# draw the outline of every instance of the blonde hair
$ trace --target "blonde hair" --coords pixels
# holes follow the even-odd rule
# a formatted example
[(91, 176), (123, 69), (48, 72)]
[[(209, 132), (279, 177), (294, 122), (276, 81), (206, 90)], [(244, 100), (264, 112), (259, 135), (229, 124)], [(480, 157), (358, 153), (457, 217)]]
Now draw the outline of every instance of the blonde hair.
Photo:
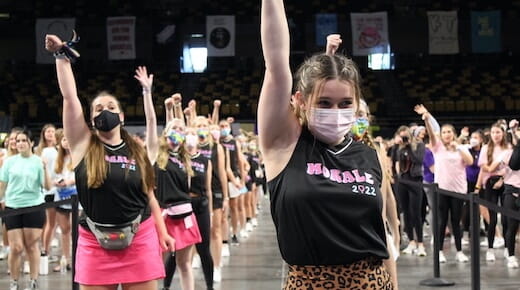
[[(361, 90), (360, 85), (361, 79), (357, 65), (350, 59), (342, 55), (337, 54), (333, 55), (327, 55), (322, 53), (314, 55), (308, 59), (300, 66), (295, 75), (295, 89), (301, 93), (304, 101), (311, 101), (322, 92), (325, 82), (331, 80), (336, 80), (349, 83), (352, 87), (354, 91), (354, 102), (358, 106), (361, 98)], [(304, 113), (297, 104), (293, 104), (295, 113), (302, 124), (306, 124), (306, 118)]]
[(202, 124), (208, 128), (208, 133), (207, 140), (210, 148), (213, 148), (214, 143), (213, 136), (209, 133), (210, 129), (209, 129), (211, 124), (209, 119), (203, 116), (197, 116), (194, 120), (192, 125), (194, 128), (198, 128), (198, 125)]
[[(163, 131), (163, 132), (159, 138), (159, 150), (156, 162), (158, 167), (162, 170), (166, 170), (166, 168), (168, 161), (170, 149), (166, 136), (169, 131), (173, 126), (175, 122), (183, 122), (179, 119), (175, 118), (167, 123)], [(194, 175), (193, 171), (191, 167), (191, 160), (189, 152), (185, 148), (183, 142), (179, 148), (179, 154), (180, 160), (184, 165), (187, 173), (189, 177)]]
[[(502, 122), (499, 120), (490, 127), (493, 128), (498, 128), (503, 132), (503, 136), (501, 141), (497, 145), (503, 149), (507, 148), (506, 131), (506, 130)], [(493, 162), (493, 156), (495, 145), (492, 139), (490, 137), (490, 140), (487, 145), (488, 145), (487, 153), (488, 163), (487, 165), (491, 165)]]
[[(93, 131), (91, 137), (88, 149), (85, 156), (86, 169), (87, 173), (87, 185), (91, 188), (97, 188), (101, 186), (105, 180), (109, 169), (108, 163), (105, 160), (105, 150), (104, 145), (99, 138), (95, 131)], [(122, 140), (126, 143), (129, 151), (128, 159), (134, 159), (140, 170), (142, 185), (142, 190), (146, 193), (155, 187), (155, 178), (153, 169), (145, 151), (131, 136), (128, 132), (121, 127), (120, 131)], [(106, 96), (111, 97), (115, 100), (121, 113), (123, 113), (122, 107), (117, 99), (112, 95), (106, 92), (101, 92), (91, 103), (91, 117), (93, 114), (94, 109), (93, 104), (97, 98)]]

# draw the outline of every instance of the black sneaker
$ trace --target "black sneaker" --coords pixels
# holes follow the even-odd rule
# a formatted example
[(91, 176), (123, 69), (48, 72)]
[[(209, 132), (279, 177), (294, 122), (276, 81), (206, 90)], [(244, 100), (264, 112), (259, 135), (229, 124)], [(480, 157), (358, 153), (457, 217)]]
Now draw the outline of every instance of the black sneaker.
[(27, 286), (26, 290), (30, 290), (39, 289), (38, 285), (36, 280), (32, 280), (32, 278), (29, 282), (28, 287)]
[(238, 239), (236, 235), (233, 235), (231, 239), (231, 244), (234, 245), (239, 245), (239, 243)]

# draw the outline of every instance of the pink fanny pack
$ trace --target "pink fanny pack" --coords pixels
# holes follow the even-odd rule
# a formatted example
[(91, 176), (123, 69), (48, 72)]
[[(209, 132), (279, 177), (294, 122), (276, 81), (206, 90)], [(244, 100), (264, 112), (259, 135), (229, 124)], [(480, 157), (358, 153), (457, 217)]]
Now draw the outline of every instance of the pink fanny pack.
[(169, 205), (167, 208), (163, 209), (162, 215), (164, 216), (168, 215), (171, 219), (172, 218), (176, 219), (183, 218), (190, 215), (193, 211), (193, 210), (191, 202), (187, 202), (187, 203), (178, 204), (174, 205)]

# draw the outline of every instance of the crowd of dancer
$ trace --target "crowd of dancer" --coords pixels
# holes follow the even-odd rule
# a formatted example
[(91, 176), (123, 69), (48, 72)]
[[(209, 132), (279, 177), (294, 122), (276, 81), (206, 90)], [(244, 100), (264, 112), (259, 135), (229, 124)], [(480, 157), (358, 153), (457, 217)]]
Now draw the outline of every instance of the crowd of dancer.
[[(499, 120), (489, 127), (471, 132), (465, 126), (458, 135), (452, 124), (439, 125), (427, 108), (420, 104), (413, 108), (425, 125), (400, 126), (391, 140), (371, 136), (369, 107), (361, 96), (359, 71), (352, 60), (336, 52), (342, 41), (339, 35), (329, 35), (325, 53), (316, 54), (304, 62), (297, 71), (294, 89), (289, 63), (289, 33), (282, 0), (266, 0), (262, 3), (261, 32), (266, 71), (258, 109), (258, 135), (233, 128), (233, 118), (219, 119), (221, 100), (214, 100), (211, 116), (198, 116), (196, 101), (183, 102), (181, 94), (174, 94), (163, 103), (166, 110), (163, 128), (159, 133), (153, 95), (154, 76), (144, 67), (137, 67), (134, 77), (142, 90), (146, 129), (144, 134), (131, 135), (124, 127), (124, 111), (115, 95), (102, 91), (92, 100), (87, 123), (78, 97), (71, 62), (80, 55), (72, 48), (73, 42), (64, 43), (55, 35), (46, 35), (46, 49), (55, 54), (58, 83), (63, 99), (63, 129), (50, 124), (42, 128), (37, 147), (30, 132), (22, 128), (13, 128), (5, 142), (0, 165), (0, 192), (6, 209), (36, 209), (3, 218), (3, 248), (8, 254), (8, 267), (11, 275), (10, 290), (19, 290), (24, 252), (29, 268), (28, 289), (37, 289), (41, 263), (47, 263), (56, 226), (61, 230), (61, 262), (53, 271), (71, 270), (71, 205), (62, 205), (44, 210), (37, 206), (77, 195), (81, 208), (74, 280), (84, 289), (113, 289), (119, 285), (124, 289), (157, 289), (162, 278), (162, 289), (170, 289), (175, 271), (179, 268), (180, 285), (183, 290), (195, 289), (192, 265), (199, 260), (208, 290), (221, 280), (222, 257), (230, 255), (229, 245), (239, 245), (257, 225), (259, 198), (267, 191), (271, 198), (271, 210), (282, 257), (290, 265), (285, 289), (320, 289), (323, 279), (313, 273), (326, 273), (327, 283), (334, 288), (371, 287), (375, 289), (398, 289), (396, 265), (399, 253), (427, 257), (423, 230), (434, 193), (424, 189), (422, 183), (437, 183), (440, 189), (463, 193), (478, 193), (487, 200), (515, 211), (520, 211), (520, 171), (517, 140), (519, 131), (518, 121)], [(447, 231), (454, 238), (457, 262), (469, 262), (462, 250), (463, 232), (468, 230), (468, 208), (461, 200), (440, 194), (438, 207), (439, 217), (440, 263), (446, 263), (444, 240)], [(497, 213), (482, 207), (481, 211), (487, 239), (486, 261), (496, 261), (495, 249), (503, 239), (506, 248), (503, 254), (508, 268), (519, 268), (514, 248), (519, 221), (502, 216), (499, 228)]]

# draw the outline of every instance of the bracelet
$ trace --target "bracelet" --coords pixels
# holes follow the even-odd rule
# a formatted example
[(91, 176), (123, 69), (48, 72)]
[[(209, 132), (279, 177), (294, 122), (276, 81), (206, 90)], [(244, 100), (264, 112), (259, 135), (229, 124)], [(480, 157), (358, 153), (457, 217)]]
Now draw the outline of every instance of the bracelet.
[(57, 51), (53, 53), (53, 54), (56, 59), (67, 59), (71, 62), (75, 62), (76, 59), (80, 57), (80, 56), (79, 52), (74, 49), (73, 46), (78, 43), (80, 39), (78, 35), (76, 33), (74, 29), (73, 32), (73, 36), (71, 40), (63, 43), (62, 47)]
[(176, 103), (175, 102), (174, 107), (180, 107), (183, 105), (180, 103)]
[(479, 186), (475, 186), (475, 190), (480, 190), (482, 188)]
[(151, 88), (143, 87), (142, 89), (142, 93), (143, 95), (150, 94), (151, 94)]

